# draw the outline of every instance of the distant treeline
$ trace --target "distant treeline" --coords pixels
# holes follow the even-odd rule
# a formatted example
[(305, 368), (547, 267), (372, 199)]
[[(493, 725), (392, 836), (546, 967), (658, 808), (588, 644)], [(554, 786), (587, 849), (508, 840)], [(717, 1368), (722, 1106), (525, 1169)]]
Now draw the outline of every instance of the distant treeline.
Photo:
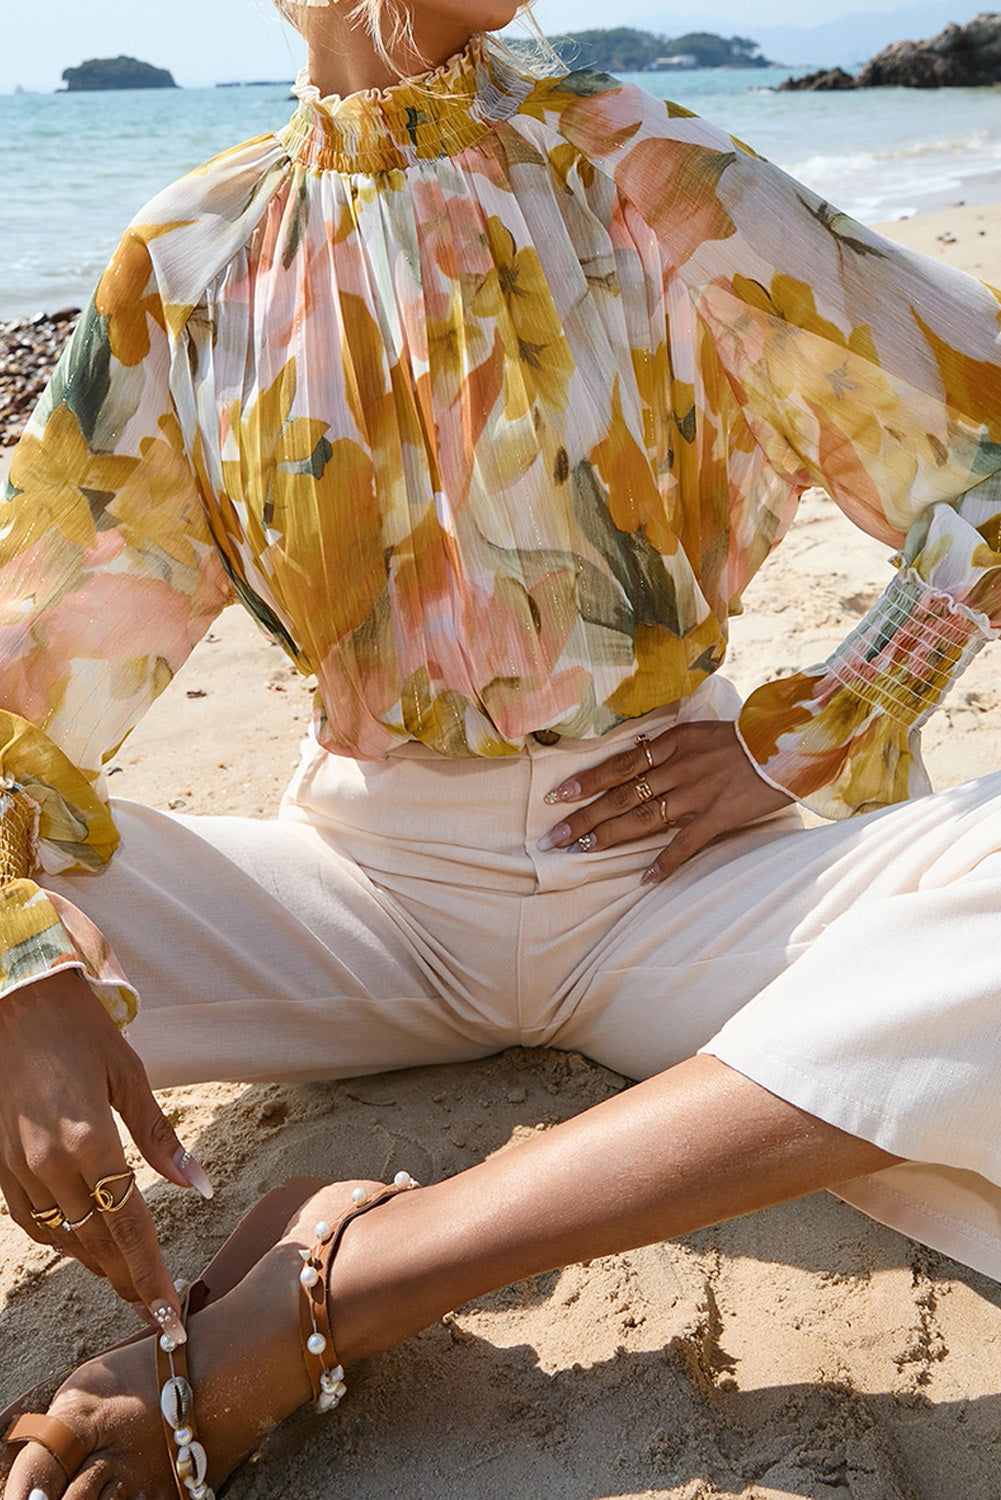
[(773, 65), (760, 54), (759, 44), (751, 39), (737, 36), (726, 38), (710, 33), (695, 32), (671, 39), (635, 28), (615, 28), (580, 31), (553, 38), (554, 44), (572, 67), (593, 68), (614, 73), (652, 71), (677, 66), (669, 59), (680, 58), (691, 59), (691, 65), (702, 68), (760, 68)]

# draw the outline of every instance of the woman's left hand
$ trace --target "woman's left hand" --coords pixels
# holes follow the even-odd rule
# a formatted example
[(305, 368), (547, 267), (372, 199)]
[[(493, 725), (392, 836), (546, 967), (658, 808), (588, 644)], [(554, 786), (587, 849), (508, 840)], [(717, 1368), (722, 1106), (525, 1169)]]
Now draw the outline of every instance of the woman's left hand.
[(673, 726), (654, 738), (639, 736), (635, 746), (557, 786), (545, 797), (549, 804), (588, 802), (539, 839), (539, 849), (571, 848), (588, 852), (651, 836), (661, 827), (677, 831), (644, 874), (644, 882), (662, 881), (713, 839), (773, 813), (794, 799), (768, 784), (757, 772), (739, 742), (733, 723), (725, 721), (697, 721)]

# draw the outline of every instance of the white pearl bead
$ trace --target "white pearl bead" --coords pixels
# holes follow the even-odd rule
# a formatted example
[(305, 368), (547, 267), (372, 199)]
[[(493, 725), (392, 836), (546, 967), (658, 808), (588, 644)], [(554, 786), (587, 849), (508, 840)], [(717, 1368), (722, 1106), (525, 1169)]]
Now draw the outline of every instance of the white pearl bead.
[(351, 1196), (352, 1202), (359, 1205), (365, 1202), (368, 1195), (364, 1188), (358, 1187), (352, 1191)]
[(315, 1226), (314, 1231), (315, 1237), (319, 1240), (326, 1240), (330, 1236), (332, 1232), (330, 1224), (325, 1221), (319, 1221)]
[(396, 1174), (394, 1178), (394, 1185), (401, 1188), (409, 1187), (413, 1180), (408, 1172), (402, 1171)]
[(322, 1355), (327, 1346), (327, 1340), (321, 1333), (313, 1333), (307, 1341), (307, 1349), (309, 1353), (315, 1356)]
[(193, 1431), (190, 1427), (186, 1426), (174, 1430), (174, 1441), (180, 1447), (187, 1447), (194, 1439), (194, 1435)]
[(171, 1353), (175, 1351), (178, 1346), (175, 1340), (169, 1337), (166, 1333), (159, 1338), (159, 1347), (166, 1353)]
[(303, 1268), (299, 1278), (302, 1285), (307, 1288), (315, 1286), (319, 1279), (319, 1274), (317, 1270), (314, 1266), (308, 1265)]

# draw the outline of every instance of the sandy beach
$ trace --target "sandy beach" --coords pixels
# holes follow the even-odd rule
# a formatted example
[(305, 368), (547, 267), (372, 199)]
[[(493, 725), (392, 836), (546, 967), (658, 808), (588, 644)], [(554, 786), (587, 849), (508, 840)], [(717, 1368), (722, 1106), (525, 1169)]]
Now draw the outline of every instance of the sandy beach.
[[(231, 1489), (234, 1500), (338, 1496), (342, 1500), (641, 1500), (1001, 1500), (1001, 1286), (893, 1233), (825, 1194), (673, 1242), (528, 1281), (462, 1309), (400, 1349), (353, 1370), (349, 1399), (332, 1419), (296, 1418)], [(624, 1086), (624, 1080), (574, 1055), (512, 1051), (485, 1062), (313, 1086), (206, 1086), (170, 1091), (163, 1102), (182, 1138), (206, 1165), (218, 1189), (210, 1206), (140, 1173), (174, 1274), (191, 1276), (262, 1189), (293, 1173), (383, 1177), (405, 1167), (422, 1181), (441, 1178), (585, 1108)], [(310, 715), (311, 688), (242, 613), (229, 609), (110, 767), (112, 794), (178, 810), (271, 816)], [(729, 672), (741, 689), (826, 656), (890, 576), (886, 549), (852, 528), (826, 497), (809, 495), (794, 530), (756, 579), (734, 628)], [(0, 1402), (67, 1361), (97, 1352), (134, 1321), (103, 1286), (26, 1240), (4, 1211), (0, 1223), (4, 1348)], [(983, 651), (924, 733), (933, 784), (943, 786), (1001, 767), (1001, 702), (995, 645)], [(1001, 204), (964, 206), (884, 227), (899, 242), (1001, 284)]]

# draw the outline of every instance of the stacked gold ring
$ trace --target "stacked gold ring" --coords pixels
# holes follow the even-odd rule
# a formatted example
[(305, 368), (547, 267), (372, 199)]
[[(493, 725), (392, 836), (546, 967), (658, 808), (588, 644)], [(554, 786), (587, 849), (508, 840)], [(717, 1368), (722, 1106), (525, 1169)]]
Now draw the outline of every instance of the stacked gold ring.
[(661, 820), (664, 825), (667, 825), (669, 821), (667, 811), (666, 797), (661, 797), (659, 800), (659, 808)]
[[(135, 1174), (130, 1169), (126, 1171), (104, 1177), (93, 1188), (91, 1196), (96, 1206), (96, 1211), (106, 1215), (117, 1213), (123, 1209), (132, 1197), (136, 1186)], [(127, 1182), (128, 1186), (117, 1202), (111, 1190), (112, 1185), (121, 1182)]]
[(650, 746), (649, 737), (644, 734), (636, 735), (634, 742), (637, 748), (642, 749), (651, 770), (655, 767), (655, 763)]
[(31, 1216), (35, 1222), (50, 1230), (61, 1228), (64, 1221), (63, 1213), (58, 1207), (54, 1206), (48, 1209), (40, 1211), (32, 1211)]
[(633, 783), (640, 802), (646, 802), (652, 799), (656, 795), (645, 778), (640, 778)]

